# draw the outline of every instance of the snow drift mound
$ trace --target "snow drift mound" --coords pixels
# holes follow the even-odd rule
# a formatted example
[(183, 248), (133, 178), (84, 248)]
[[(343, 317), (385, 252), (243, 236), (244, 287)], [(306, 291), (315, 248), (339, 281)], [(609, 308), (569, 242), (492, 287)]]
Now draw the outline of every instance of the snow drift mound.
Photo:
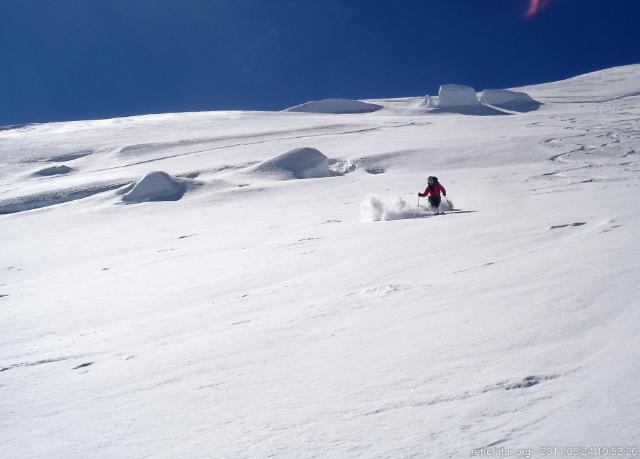
[(331, 98), (317, 101), (310, 101), (287, 109), (284, 111), (295, 112), (320, 113), (337, 114), (348, 114), (367, 113), (374, 112), (382, 108), (382, 106), (375, 104), (363, 102), (358, 100), (348, 99)]
[(128, 203), (135, 203), (151, 201), (175, 201), (181, 199), (185, 192), (187, 187), (184, 182), (161, 171), (158, 171), (149, 173), (136, 183), (130, 191), (123, 195), (122, 200)]
[(540, 105), (540, 103), (524, 92), (498, 89), (499, 90), (492, 90), (488, 89), (481, 92), (480, 101), (485, 104), (514, 111), (528, 111), (537, 109)]
[(276, 175), (286, 179), (299, 178), (297, 179), (328, 177), (336, 174), (329, 169), (329, 159), (322, 153), (316, 149), (306, 147), (294, 149), (269, 160), (263, 162), (253, 167), (252, 172), (262, 173), (269, 175)]
[(430, 108), (440, 108), (444, 109), (452, 107), (470, 107), (479, 105), (479, 101), (474, 88), (468, 86), (453, 84), (444, 84), (439, 87), (439, 92), (437, 97), (430, 96), (426, 96), (425, 101), (425, 105)]
[(58, 175), (70, 173), (73, 169), (71, 167), (64, 165), (55, 166), (42, 169), (37, 171), (33, 173), (33, 176), (42, 176), (40, 177)]

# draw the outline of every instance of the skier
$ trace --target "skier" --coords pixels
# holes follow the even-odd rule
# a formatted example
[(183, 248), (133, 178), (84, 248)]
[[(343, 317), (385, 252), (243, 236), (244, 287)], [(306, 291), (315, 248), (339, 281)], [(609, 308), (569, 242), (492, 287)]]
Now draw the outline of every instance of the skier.
[(444, 212), (439, 210), (439, 208), (441, 201), (441, 192), (446, 198), (446, 191), (444, 187), (439, 183), (438, 178), (433, 176), (428, 176), (428, 184), (426, 188), (423, 193), (418, 193), (418, 197), (425, 197), (429, 196), (428, 199), (431, 209), (434, 213), (434, 215), (444, 214)]

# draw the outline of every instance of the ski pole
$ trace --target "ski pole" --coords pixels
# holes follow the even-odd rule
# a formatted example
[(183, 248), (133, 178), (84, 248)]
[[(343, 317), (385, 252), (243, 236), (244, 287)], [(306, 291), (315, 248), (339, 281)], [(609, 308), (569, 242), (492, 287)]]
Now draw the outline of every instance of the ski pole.
[(418, 200), (417, 207), (420, 207), (420, 196), (418, 193), (418, 198), (417, 198)]
[(444, 196), (449, 206), (450, 210), (453, 210), (453, 207), (451, 203), (448, 199), (446, 195)]

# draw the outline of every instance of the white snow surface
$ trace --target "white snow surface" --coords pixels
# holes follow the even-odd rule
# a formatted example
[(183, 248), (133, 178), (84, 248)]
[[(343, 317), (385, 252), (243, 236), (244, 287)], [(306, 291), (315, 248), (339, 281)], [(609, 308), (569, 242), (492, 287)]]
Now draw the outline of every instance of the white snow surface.
[(346, 114), (367, 113), (374, 112), (382, 108), (381, 105), (369, 103), (353, 99), (335, 98), (330, 98), (314, 101), (310, 101), (287, 109), (284, 111), (295, 112), (317, 113), (338, 114)]
[[(522, 89), (544, 104), (538, 110), (504, 116), (445, 114), (424, 110), (420, 97), (371, 101), (385, 107), (375, 113), (338, 115), (280, 112), (220, 112), (171, 114), (21, 126), (0, 131), (0, 438), (3, 458), (417, 457), (468, 458), (478, 448), (522, 448), (538, 456), (540, 446), (640, 447), (640, 262), (640, 83), (639, 66), (627, 66)], [(123, 205), (121, 198), (142, 176), (155, 171), (200, 184), (177, 201)], [(343, 173), (295, 181), (255, 170), (298, 148), (314, 148), (313, 157)], [(456, 209), (437, 218), (416, 201), (429, 175), (437, 175)], [(280, 163), (289, 177), (307, 157), (294, 153)], [(34, 177), (33, 172), (64, 163), (73, 173)]]

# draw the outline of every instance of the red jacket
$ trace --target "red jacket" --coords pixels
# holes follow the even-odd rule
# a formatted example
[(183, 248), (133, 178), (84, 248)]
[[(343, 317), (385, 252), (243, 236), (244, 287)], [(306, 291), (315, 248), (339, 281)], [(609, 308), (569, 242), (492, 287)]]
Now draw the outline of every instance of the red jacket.
[(431, 196), (440, 196), (441, 192), (445, 197), (446, 195), (446, 191), (444, 187), (439, 183), (436, 183), (435, 186), (429, 185), (426, 188), (422, 196), (425, 197), (431, 194)]

